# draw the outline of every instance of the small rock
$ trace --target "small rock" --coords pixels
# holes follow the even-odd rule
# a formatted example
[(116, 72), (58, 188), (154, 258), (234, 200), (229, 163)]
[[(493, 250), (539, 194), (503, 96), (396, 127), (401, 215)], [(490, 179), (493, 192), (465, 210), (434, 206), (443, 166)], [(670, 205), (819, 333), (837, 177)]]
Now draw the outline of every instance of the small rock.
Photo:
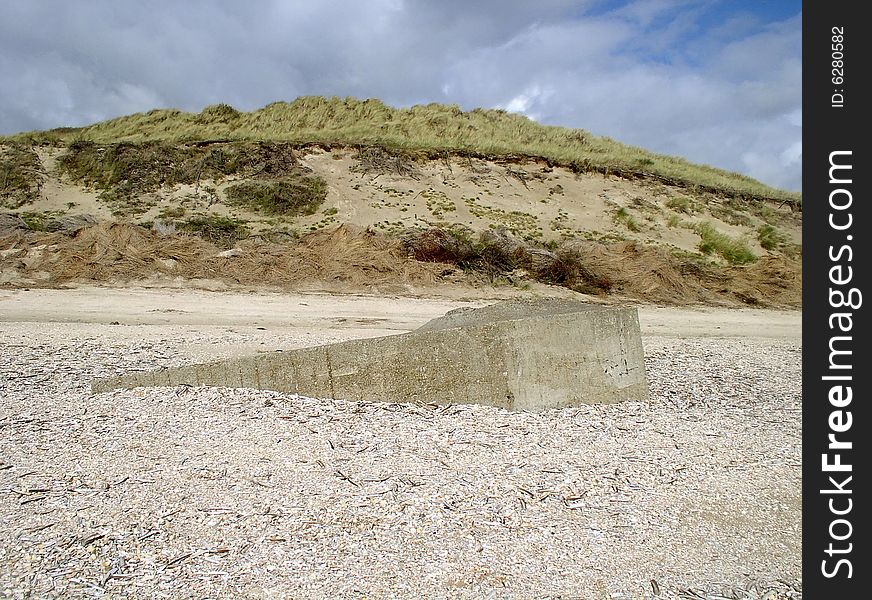
[(243, 254), (243, 250), (236, 248), (223, 251), (215, 255), (215, 257), (229, 258), (239, 256)]

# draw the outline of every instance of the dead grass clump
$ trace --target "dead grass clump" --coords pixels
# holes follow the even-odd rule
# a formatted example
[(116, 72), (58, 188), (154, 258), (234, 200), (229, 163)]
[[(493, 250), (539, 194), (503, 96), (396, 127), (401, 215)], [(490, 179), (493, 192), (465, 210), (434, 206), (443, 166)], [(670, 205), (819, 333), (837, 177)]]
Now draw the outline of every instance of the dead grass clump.
[(798, 308), (802, 303), (802, 280), (801, 259), (787, 256), (767, 256), (750, 265), (728, 267), (724, 272), (724, 276), (729, 282), (726, 286), (728, 293), (745, 304), (765, 306), (776, 306)]
[(470, 231), (462, 228), (433, 228), (423, 231), (407, 231), (402, 238), (411, 256), (420, 261), (453, 264), (466, 271), (482, 274), (493, 280), (499, 277), (509, 277), (520, 268), (536, 281), (563, 286), (584, 293), (601, 293), (609, 291), (612, 283), (606, 275), (593, 273), (585, 266), (576, 253), (563, 249), (553, 252), (545, 248), (518, 240), (502, 230), (488, 230), (476, 236)]
[(467, 268), (472, 266), (475, 254), (470, 235), (466, 231), (458, 232), (453, 229), (432, 228), (425, 230), (410, 230), (403, 234), (402, 239), (410, 255), (420, 261), (452, 264)]
[(351, 170), (368, 175), (376, 175), (391, 174), (418, 180), (420, 172), (410, 154), (404, 151), (390, 150), (386, 148), (377, 146), (372, 146), (360, 149), (355, 157), (356, 164)]
[(32, 148), (24, 144), (16, 143), (0, 145), (0, 206), (15, 209), (34, 201), (38, 198), (44, 179), (44, 175), (38, 155)]
[(696, 213), (700, 208), (694, 200), (686, 196), (674, 196), (667, 199), (665, 206), (677, 212), (691, 215)]
[(710, 295), (701, 284), (688, 275), (685, 261), (662, 248), (644, 246), (632, 241), (613, 242), (609, 243), (595, 241), (571, 240), (564, 243), (564, 249), (577, 255), (579, 260), (594, 277), (607, 278), (611, 283), (613, 291), (626, 296), (664, 304), (682, 304), (700, 302), (710, 299)]
[(282, 244), (260, 242), (252, 239), (241, 242), (232, 256), (220, 256), (218, 246), (197, 236), (182, 234), (162, 235), (138, 226), (115, 223), (102, 223), (80, 230), (71, 236), (55, 233), (15, 233), (0, 239), (0, 247), (19, 250), (3, 260), (18, 269), (22, 275), (48, 274), (39, 284), (50, 286), (72, 281), (133, 281), (161, 275), (191, 279), (214, 279), (229, 283), (257, 286), (270, 285), (292, 288), (329, 285), (341, 289), (372, 289), (379, 286), (389, 289), (408, 284), (428, 284), (436, 281), (445, 267), (410, 260), (399, 240), (344, 224), (330, 231), (321, 231), (304, 236), (295, 242)]
[(160, 237), (138, 226), (118, 223), (102, 223), (79, 230), (71, 237), (60, 233), (44, 234), (34, 239), (35, 245), (47, 245), (39, 260), (30, 266), (31, 270), (47, 271), (55, 284), (75, 280), (106, 281), (143, 279), (160, 272), (171, 271), (184, 276), (196, 277), (202, 270), (203, 259), (218, 251), (215, 247), (202, 239), (191, 236), (174, 236)]
[(315, 232), (302, 237), (299, 242), (291, 247), (291, 268), (297, 278), (311, 280), (334, 281), (360, 286), (372, 284), (381, 285), (398, 282), (433, 283), (438, 277), (439, 268), (409, 260), (403, 245), (398, 239), (348, 225), (341, 225), (333, 229)]

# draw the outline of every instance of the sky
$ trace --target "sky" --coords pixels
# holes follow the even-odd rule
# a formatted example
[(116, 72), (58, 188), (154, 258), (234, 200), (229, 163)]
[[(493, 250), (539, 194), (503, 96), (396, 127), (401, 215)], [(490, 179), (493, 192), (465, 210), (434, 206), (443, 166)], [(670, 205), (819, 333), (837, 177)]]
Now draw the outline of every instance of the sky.
[(510, 110), (547, 124), (581, 128), (629, 144), (746, 174), (775, 187), (801, 192), (801, 0), (792, 0), (350, 0), (82, 0), (4, 0), (0, 28), (0, 134), (89, 123), (158, 107), (195, 111), (222, 101), (244, 111), (303, 95), (378, 98), (395, 107), (434, 102)]

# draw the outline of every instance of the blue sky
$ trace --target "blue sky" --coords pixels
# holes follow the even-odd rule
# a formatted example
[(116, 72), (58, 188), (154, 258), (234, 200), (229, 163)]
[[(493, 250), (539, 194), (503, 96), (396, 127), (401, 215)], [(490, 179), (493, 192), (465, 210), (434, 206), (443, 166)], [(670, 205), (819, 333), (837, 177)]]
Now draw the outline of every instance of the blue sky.
[(430, 102), (456, 103), (465, 108), (498, 107), (523, 113), (544, 123), (577, 127), (627, 143), (740, 172), (785, 189), (801, 190), (801, 1), (640, 0), (614, 3), (597, 0), (440, 0), (344, 0), (313, 2), (306, 0), (206, 0), (134, 2), (95, 0), (88, 2), (13, 0), (4, 3), (4, 18), (0, 23), (0, 133), (82, 124), (157, 107), (198, 111), (206, 105), (224, 101), (247, 111), (304, 94), (377, 97), (397, 107)]

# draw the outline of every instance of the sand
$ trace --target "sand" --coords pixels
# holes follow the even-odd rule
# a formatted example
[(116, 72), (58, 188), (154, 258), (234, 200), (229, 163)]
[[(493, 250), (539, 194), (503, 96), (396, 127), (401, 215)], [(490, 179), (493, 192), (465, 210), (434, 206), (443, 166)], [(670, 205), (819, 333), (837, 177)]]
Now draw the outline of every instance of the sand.
[(82, 287), (65, 290), (0, 291), (0, 590), (9, 597), (65, 597), (360, 598), (365, 597), (536, 598), (801, 599), (801, 352), (799, 312), (639, 307), (652, 397), (647, 401), (529, 413), (512, 413), (487, 407), (346, 402), (248, 390), (155, 388), (91, 395), (87, 383), (94, 377), (268, 350), (407, 331), (452, 308), (482, 304), (485, 300)]

